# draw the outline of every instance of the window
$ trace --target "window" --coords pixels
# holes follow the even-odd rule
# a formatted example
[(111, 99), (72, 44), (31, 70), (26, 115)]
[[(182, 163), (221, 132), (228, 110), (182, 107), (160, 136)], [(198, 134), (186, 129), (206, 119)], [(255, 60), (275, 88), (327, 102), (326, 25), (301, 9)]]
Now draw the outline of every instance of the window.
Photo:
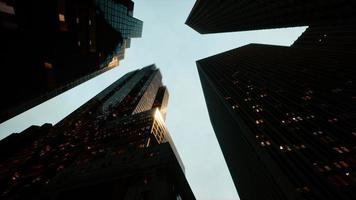
[(262, 112), (263, 110), (260, 105), (255, 105), (251, 107), (253, 108), (251, 109), (254, 109), (258, 114), (258, 112)]
[(308, 101), (312, 99), (312, 97), (308, 95), (301, 97), (304, 101)]
[(345, 152), (350, 152), (349, 149), (343, 146), (339, 148), (341, 149)]
[(329, 124), (330, 123), (334, 123), (338, 122), (338, 118), (334, 117), (336, 118), (332, 118), (328, 119)]
[(262, 98), (267, 97), (267, 94), (265, 93), (263, 93), (259, 96)]
[(344, 152), (337, 147), (332, 148), (337, 152), (341, 154)]
[(331, 90), (333, 93), (339, 93), (343, 91), (343, 90), (339, 88), (336, 88)]
[(257, 124), (263, 124), (264, 122), (264, 120), (263, 119), (259, 119), (254, 122)]
[(339, 187), (346, 186), (350, 185), (349, 184), (346, 179), (342, 176), (338, 175), (336, 175), (328, 177), (328, 180), (333, 184)]
[(238, 109), (240, 107), (238, 105), (234, 105), (233, 104), (232, 109)]
[(335, 162), (334, 161), (334, 166), (340, 169), (343, 167), (339, 164), (340, 163)]
[(340, 147), (334, 147), (333, 149), (337, 152), (341, 154), (343, 153), (347, 153), (351, 151), (346, 147), (342, 146)]
[(354, 132), (356, 131), (352, 132), (352, 135), (356, 136), (356, 132)]
[(8, 5), (6, 5), (8, 4), (4, 2), (0, 2), (0, 11), (8, 14), (15, 15), (15, 11), (13, 7)]
[(48, 62), (44, 62), (44, 65), (45, 69), (52, 69), (53, 67), (53, 65), (52, 64)]
[(348, 168), (350, 166), (344, 161), (339, 161), (339, 165), (340, 163), (344, 168)]
[(59, 16), (59, 21), (61, 22), (65, 22), (65, 15), (60, 13)]

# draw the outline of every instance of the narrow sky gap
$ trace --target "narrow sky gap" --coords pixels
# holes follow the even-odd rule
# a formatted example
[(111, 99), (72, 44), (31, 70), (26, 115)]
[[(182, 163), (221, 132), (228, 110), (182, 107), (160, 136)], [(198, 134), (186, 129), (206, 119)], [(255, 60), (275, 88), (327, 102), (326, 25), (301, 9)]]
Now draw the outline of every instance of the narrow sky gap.
[(172, 1), (156, 0), (151, 1), (143, 0), (136, 0), (134, 16), (144, 21), (142, 38), (132, 40), (131, 48), (126, 51), (125, 60), (121, 62), (119, 66), (32, 109), (1, 124), (0, 125), (0, 139), (14, 132), (19, 132), (32, 125), (40, 125), (44, 123), (56, 123), (127, 72), (155, 63), (162, 73), (164, 83), (168, 88), (170, 95), (170, 101), (168, 105), (167, 124), (173, 139), (185, 165), (187, 178), (198, 200), (230, 200), (239, 199), (219, 147), (209, 119), (195, 63), (196, 60), (242, 46), (251, 43), (262, 43), (289, 46), (304, 31), (306, 27), (291, 28), (218, 34), (201, 35), (188, 27), (184, 23), (195, 1), (191, 0)]

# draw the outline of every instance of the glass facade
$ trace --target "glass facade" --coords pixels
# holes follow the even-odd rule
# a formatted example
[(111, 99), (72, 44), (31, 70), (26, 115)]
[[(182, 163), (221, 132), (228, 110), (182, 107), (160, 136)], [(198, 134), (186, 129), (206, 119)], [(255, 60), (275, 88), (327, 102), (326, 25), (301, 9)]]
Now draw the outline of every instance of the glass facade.
[[(8, 84), (8, 79), (0, 77), (0, 89), (9, 95), (5, 98), (0, 106), (0, 121), (4, 121), (73, 87), (114, 67), (119, 65), (120, 60), (124, 58), (125, 48), (130, 47), (130, 39), (134, 37), (141, 37), (142, 27), (143, 22), (133, 17), (133, 9), (134, 5), (131, 0), (80, 0), (76, 1), (64, 0), (56, 0), (54, 1), (11, 1), (1, 2), (3, 8), (0, 12), (0, 32), (4, 35), (0, 39), (2, 46), (0, 50), (0, 64), (3, 68), (3, 74), (7, 77), (16, 77), (18, 84)], [(18, 60), (20, 49), (25, 48), (26, 53)], [(8, 14), (12, 7), (16, 12)]]
[[(343, 52), (252, 44), (208, 58), (201, 60), (197, 62), (212, 123), (228, 164), (236, 186), (242, 199), (256, 195), (249, 192), (253, 186), (262, 196), (271, 197), (267, 199), (356, 199), (356, 192), (356, 135), (354, 91), (356, 91), (355, 83), (356, 71), (352, 65), (354, 54)], [(255, 171), (243, 169), (249, 167)], [(226, 110), (223, 115), (221, 110)]]
[(96, 0), (97, 4), (102, 12), (103, 12), (105, 18), (110, 24), (113, 27), (122, 34), (123, 38), (127, 39), (130, 38), (141, 37), (142, 31), (143, 22), (142, 21), (137, 19), (132, 16), (132, 9), (130, 12), (129, 8), (122, 4), (116, 2), (112, 0)]
[(345, 23), (341, 23), (336, 25), (312, 26), (308, 27), (302, 35), (293, 43), (292, 47), (303, 48), (317, 48), (326, 50), (341, 51), (351, 51), (356, 52), (356, 27), (352, 24)]
[(211, 120), (235, 184), (241, 199), (291, 199), (295, 200), (306, 199), (355, 199), (355, 144), (355, 105), (353, 101), (355, 94), (355, 74), (353, 57), (355, 56), (355, 16), (356, 5), (354, 1), (280, 1), (237, 1), (197, 0), (185, 24), (202, 34), (302, 26), (310, 26), (291, 47), (283, 47), (252, 44), (198, 61), (197, 63)]
[(105, 19), (114, 29), (120, 33), (124, 41), (118, 45), (112, 53), (108, 55), (104, 62), (101, 65), (101, 67), (105, 67), (115, 58), (119, 60), (124, 59), (124, 52), (125, 48), (130, 48), (130, 42), (131, 38), (141, 37), (142, 33), (143, 23), (142, 21), (133, 17), (133, 2), (127, 1), (132, 3), (132, 7), (124, 4), (119, 1), (119, 2), (111, 0), (96, 0), (96, 3), (99, 9), (98, 9), (103, 15)]
[[(22, 133), (11, 135), (0, 142), (0, 150), (10, 149), (1, 153), (4, 159), (0, 163), (0, 199), (53, 199), (57, 200), (72, 199), (135, 199), (158, 200), (175, 199), (178, 195), (183, 199), (191, 200), (195, 199), (193, 194), (185, 178), (183, 165), (170, 136), (159, 108), (163, 108), (167, 103), (155, 101), (157, 107), (152, 107), (158, 88), (162, 87), (160, 72), (154, 65), (128, 73), (63, 120), (54, 126), (34, 127)], [(145, 109), (137, 110), (138, 105), (142, 105)], [(18, 141), (19, 145), (11, 146)]]
[(308, 2), (295, 0), (279, 0), (257, 1), (252, 0), (240, 1), (201, 0), (197, 0), (190, 14), (186, 21), (186, 24), (202, 34), (223, 32), (240, 31), (265, 29), (289, 27), (316, 25), (326, 25), (342, 23), (346, 23), (355, 24), (356, 20), (355, 12), (356, 8), (356, 3), (352, 0), (347, 0), (339, 1), (335, 0), (313, 1)]

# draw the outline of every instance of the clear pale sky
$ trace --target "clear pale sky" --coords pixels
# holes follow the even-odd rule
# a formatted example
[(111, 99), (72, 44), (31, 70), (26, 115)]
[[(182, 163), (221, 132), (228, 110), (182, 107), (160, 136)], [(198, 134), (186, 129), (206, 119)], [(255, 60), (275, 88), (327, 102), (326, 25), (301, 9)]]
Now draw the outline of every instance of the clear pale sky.
[(134, 16), (144, 21), (143, 33), (142, 38), (132, 40), (131, 48), (126, 51), (126, 59), (121, 62), (119, 67), (113, 69), (87, 82), (12, 119), (0, 124), (0, 139), (13, 132), (19, 132), (33, 124), (38, 125), (45, 123), (56, 123), (61, 119), (109, 85), (127, 72), (155, 63), (161, 69), (164, 84), (168, 87), (170, 94), (167, 117), (167, 125), (186, 168), (186, 176), (195, 195), (198, 200), (232, 200), (239, 199), (217, 141), (209, 119), (195, 63), (196, 60), (251, 43), (259, 43), (281, 45), (289, 45), (304, 31), (305, 27), (282, 29), (203, 35), (198, 34), (184, 23), (195, 1), (191, 0), (135, 0), (135, 7)]

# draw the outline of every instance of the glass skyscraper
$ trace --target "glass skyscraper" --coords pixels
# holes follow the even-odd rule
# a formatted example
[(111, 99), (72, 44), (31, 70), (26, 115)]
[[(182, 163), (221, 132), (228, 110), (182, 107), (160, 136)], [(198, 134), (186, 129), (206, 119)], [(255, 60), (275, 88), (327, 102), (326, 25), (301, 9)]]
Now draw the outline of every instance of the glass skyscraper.
[(197, 61), (200, 76), (211, 121), (239, 195), (241, 199), (331, 199), (356, 199), (356, 156), (355, 151), (356, 145), (355, 86), (356, 71), (351, 63), (355, 54), (265, 45), (252, 44)]
[(347, 23), (352, 24), (356, 23), (356, 18), (355, 14), (356, 6), (356, 2), (352, 0), (326, 0), (320, 1), (314, 0), (310, 1), (294, 0), (267, 0), (263, 1), (247, 0), (229, 0), (225, 1), (217, 0), (197, 0), (189, 16), (186, 21), (186, 24), (202, 34), (223, 32), (240, 31), (265, 29), (304, 26), (327, 26), (333, 24)]
[(235, 31), (241, 31), (301, 26), (309, 26), (303, 34), (289, 47), (255, 44), (248, 45), (197, 61), (200, 76), (211, 121), (241, 200), (249, 199), (292, 200), (340, 199), (347, 200), (356, 199), (356, 132), (355, 81), (356, 74), (354, 58), (356, 54), (355, 14), (356, 8), (354, 1), (336, 1), (332, 0), (318, 1), (249, 1), (238, 1), (198, 0), (185, 23), (202, 34)]
[(195, 199), (184, 174), (184, 167), (165, 124), (163, 113), (165, 113), (168, 100), (168, 93), (162, 82), (160, 71), (153, 65), (129, 73), (118, 80), (60, 122), (53, 126), (47, 124), (40, 127), (33, 126), (21, 133), (11, 135), (0, 141), (0, 148), (3, 159), (0, 163), (0, 199), (53, 199), (57, 200), (78, 199), (88, 199), (163, 200), (176, 199), (191, 200)]
[(141, 37), (143, 22), (133, 17), (134, 3), (130, 0), (79, 0), (75, 1), (67, 0), (43, 1), (24, 1), (10, 0), (6, 1), (0, 0), (0, 30), (2, 34), (0, 41), (1, 45), (0, 52), (0, 64), (2, 68), (0, 88), (9, 97), (2, 99), (0, 109), (0, 121), (6, 120), (63, 92), (78, 85), (83, 82), (119, 65), (120, 60), (124, 58), (125, 48), (130, 47), (130, 38)]

